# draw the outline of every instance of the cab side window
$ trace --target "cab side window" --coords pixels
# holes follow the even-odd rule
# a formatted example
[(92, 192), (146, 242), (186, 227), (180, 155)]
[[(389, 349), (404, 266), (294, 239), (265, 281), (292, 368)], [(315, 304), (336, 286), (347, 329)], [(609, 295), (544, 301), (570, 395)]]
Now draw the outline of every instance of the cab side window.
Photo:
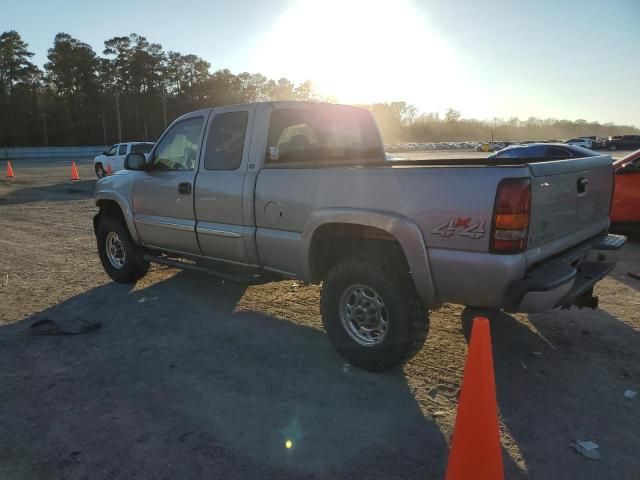
[(196, 161), (198, 149), (203, 122), (203, 117), (195, 117), (180, 121), (176, 124), (167, 132), (158, 145), (155, 151), (153, 164), (157, 170), (193, 170)]
[(233, 170), (238, 169), (242, 161), (243, 151), (248, 119), (248, 112), (230, 112), (217, 114), (214, 118), (211, 125), (206, 146), (204, 168), (207, 170)]
[(108, 151), (106, 155), (109, 156), (115, 156), (118, 149), (118, 145), (113, 145)]
[(123, 144), (119, 146), (118, 155), (126, 155), (127, 147), (127, 145), (125, 144)]

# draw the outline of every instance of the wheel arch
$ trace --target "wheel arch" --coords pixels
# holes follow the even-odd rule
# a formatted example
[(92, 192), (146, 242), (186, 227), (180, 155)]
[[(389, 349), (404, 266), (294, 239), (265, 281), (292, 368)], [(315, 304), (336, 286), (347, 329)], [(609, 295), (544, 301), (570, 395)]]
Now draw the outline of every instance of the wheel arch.
[[(380, 245), (393, 246), (407, 263), (415, 288), (423, 302), (433, 307), (438, 305), (435, 287), (432, 279), (426, 247), (422, 234), (418, 226), (407, 218), (385, 212), (366, 210), (336, 208), (319, 210), (311, 213), (308, 217), (302, 237), (301, 279), (314, 283), (321, 281), (331, 266), (346, 256), (354, 253), (352, 249), (362, 247), (367, 250), (372, 245), (375, 251)], [(338, 245), (343, 252), (327, 254), (327, 249), (335, 252)], [(345, 237), (351, 239), (345, 243)], [(323, 248), (323, 244), (330, 247)], [(337, 241), (343, 242), (337, 245)]]
[(133, 213), (128, 203), (122, 194), (118, 192), (102, 191), (99, 198), (96, 199), (96, 206), (99, 207), (99, 211), (94, 217), (93, 222), (94, 232), (96, 232), (100, 221), (103, 215), (116, 215), (121, 217), (125, 224), (133, 240), (139, 245), (139, 238), (133, 218)]

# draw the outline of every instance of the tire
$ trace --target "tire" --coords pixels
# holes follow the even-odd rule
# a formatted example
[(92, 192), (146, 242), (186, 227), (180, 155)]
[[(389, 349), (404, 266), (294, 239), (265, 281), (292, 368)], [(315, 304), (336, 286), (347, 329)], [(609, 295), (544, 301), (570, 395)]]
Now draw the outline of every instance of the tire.
[(102, 164), (101, 163), (97, 163), (96, 165), (95, 163), (95, 171), (98, 178), (100, 179), (106, 176), (106, 172)]
[[(419, 299), (416, 292), (407, 267), (402, 268), (403, 261), (380, 258), (368, 255), (360, 255), (345, 259), (332, 268), (323, 284), (321, 296), (321, 308), (323, 324), (333, 345), (348, 362), (357, 367), (374, 372), (383, 371), (403, 363), (417, 353), (426, 341), (429, 325), (428, 310)], [(364, 345), (362, 338), (355, 340), (360, 334), (354, 331), (354, 321), (349, 321), (345, 308), (353, 312), (359, 308), (355, 300), (359, 287), (368, 292), (366, 299), (376, 298), (382, 300), (382, 310), (378, 309), (377, 318), (386, 318), (386, 332), (375, 336), (372, 344)], [(365, 316), (368, 311), (361, 308), (360, 312)]]
[(611, 145), (609, 148), (610, 151), (615, 151), (617, 150), (617, 146), (615, 145)]
[[(103, 268), (110, 278), (119, 283), (134, 283), (141, 278), (145, 276), (149, 269), (149, 261), (145, 260), (141, 250), (134, 242), (126, 226), (121, 219), (112, 215), (108, 215), (100, 220), (97, 231), (97, 246), (99, 255)], [(107, 250), (107, 242), (109, 242), (112, 249), (116, 250), (118, 254), (110, 253)], [(117, 266), (120, 259), (121, 265)]]

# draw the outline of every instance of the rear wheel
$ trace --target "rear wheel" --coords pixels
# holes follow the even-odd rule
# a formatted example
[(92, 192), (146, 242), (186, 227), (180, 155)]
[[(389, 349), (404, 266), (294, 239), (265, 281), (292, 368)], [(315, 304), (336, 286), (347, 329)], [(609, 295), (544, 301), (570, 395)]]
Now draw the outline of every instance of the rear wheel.
[(102, 178), (106, 176), (106, 172), (102, 164), (101, 163), (97, 163), (96, 165), (95, 163), (95, 171), (98, 178)]
[(145, 260), (141, 250), (133, 240), (122, 220), (114, 216), (108, 215), (100, 221), (97, 232), (97, 243), (99, 256), (105, 272), (115, 281), (121, 283), (133, 283), (145, 276), (149, 269), (149, 261)]
[(418, 352), (426, 340), (429, 323), (426, 308), (418, 298), (407, 268), (404, 262), (364, 255), (359, 255), (343, 260), (330, 271), (323, 285), (321, 298), (322, 318), (329, 337), (339, 353), (353, 365), (371, 371), (382, 371), (403, 363)]

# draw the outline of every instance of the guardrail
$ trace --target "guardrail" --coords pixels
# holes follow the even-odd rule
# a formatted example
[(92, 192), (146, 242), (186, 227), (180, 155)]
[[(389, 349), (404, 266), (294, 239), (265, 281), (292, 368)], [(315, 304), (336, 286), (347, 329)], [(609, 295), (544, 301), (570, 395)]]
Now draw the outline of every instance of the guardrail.
[(94, 157), (100, 154), (109, 148), (104, 146), (88, 146), (86, 147), (27, 147), (5, 148), (0, 148), (0, 159), (13, 160), (23, 159), (56, 158), (65, 158), (70, 160), (90, 157)]

